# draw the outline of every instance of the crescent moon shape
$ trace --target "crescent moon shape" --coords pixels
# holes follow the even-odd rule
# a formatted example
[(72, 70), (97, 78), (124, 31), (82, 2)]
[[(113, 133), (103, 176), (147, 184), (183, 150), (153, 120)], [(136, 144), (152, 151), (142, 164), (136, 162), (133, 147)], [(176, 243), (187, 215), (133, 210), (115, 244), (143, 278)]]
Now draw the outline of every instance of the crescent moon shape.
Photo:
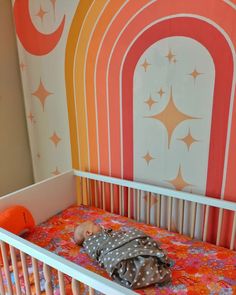
[(29, 11), (29, 0), (15, 0), (14, 7), (14, 15), (16, 31), (18, 37), (24, 48), (30, 53), (34, 55), (38, 55), (39, 56), (47, 54), (53, 50), (59, 41), (63, 31), (65, 22), (65, 14), (62, 21), (57, 30), (50, 34), (44, 34), (38, 31), (35, 27), (31, 19)]

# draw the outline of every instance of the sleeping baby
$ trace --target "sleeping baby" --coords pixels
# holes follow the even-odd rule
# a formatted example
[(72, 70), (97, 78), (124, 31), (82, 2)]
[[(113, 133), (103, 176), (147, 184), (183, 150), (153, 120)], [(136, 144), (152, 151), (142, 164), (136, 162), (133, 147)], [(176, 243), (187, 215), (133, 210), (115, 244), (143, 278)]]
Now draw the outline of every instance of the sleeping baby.
[(110, 229), (104, 229), (98, 225), (91, 221), (87, 221), (75, 227), (74, 235), (74, 239), (77, 244), (83, 246), (90, 257), (97, 260), (101, 266), (105, 268), (114, 281), (126, 287), (134, 289), (148, 286), (153, 284), (162, 285), (168, 283), (171, 279), (171, 274), (170, 270), (171, 262), (157, 243), (153, 239), (142, 232), (134, 228), (127, 230), (114, 231)]

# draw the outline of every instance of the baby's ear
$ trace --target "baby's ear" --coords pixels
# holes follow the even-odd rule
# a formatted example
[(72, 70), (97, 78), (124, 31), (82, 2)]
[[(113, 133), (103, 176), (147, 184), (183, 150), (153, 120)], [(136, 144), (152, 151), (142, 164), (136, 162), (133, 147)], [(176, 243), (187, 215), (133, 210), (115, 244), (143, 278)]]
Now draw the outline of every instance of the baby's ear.
[(87, 237), (92, 235), (92, 232), (88, 230), (87, 230), (85, 234), (86, 234)]

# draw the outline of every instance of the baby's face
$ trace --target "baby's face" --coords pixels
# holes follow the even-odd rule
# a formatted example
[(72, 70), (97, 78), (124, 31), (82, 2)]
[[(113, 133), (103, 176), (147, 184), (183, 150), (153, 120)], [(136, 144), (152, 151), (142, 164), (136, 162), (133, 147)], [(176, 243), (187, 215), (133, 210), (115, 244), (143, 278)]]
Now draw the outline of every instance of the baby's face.
[(102, 231), (102, 230), (101, 226), (98, 225), (91, 221), (88, 221), (88, 224), (86, 226), (85, 233), (87, 229), (87, 233), (88, 231), (92, 234), (95, 234)]
[(91, 221), (87, 221), (79, 225), (76, 229), (74, 233), (74, 239), (76, 242), (76, 243), (80, 244), (85, 240), (91, 236), (97, 233), (102, 231), (102, 228), (98, 225)]

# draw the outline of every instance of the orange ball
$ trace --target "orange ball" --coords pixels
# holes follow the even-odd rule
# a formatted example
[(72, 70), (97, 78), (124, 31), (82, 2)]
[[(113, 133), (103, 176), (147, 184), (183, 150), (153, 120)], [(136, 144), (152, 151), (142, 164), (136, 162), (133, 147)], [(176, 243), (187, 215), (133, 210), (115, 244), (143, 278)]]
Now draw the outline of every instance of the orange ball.
[[(19, 235), (26, 231), (29, 231), (33, 229), (35, 225), (35, 222), (33, 217), (29, 210), (22, 206), (13, 206), (7, 209), (2, 212), (0, 212), (0, 227), (14, 234)], [(0, 255), (0, 265), (2, 261), (1, 257), (1, 253)]]

